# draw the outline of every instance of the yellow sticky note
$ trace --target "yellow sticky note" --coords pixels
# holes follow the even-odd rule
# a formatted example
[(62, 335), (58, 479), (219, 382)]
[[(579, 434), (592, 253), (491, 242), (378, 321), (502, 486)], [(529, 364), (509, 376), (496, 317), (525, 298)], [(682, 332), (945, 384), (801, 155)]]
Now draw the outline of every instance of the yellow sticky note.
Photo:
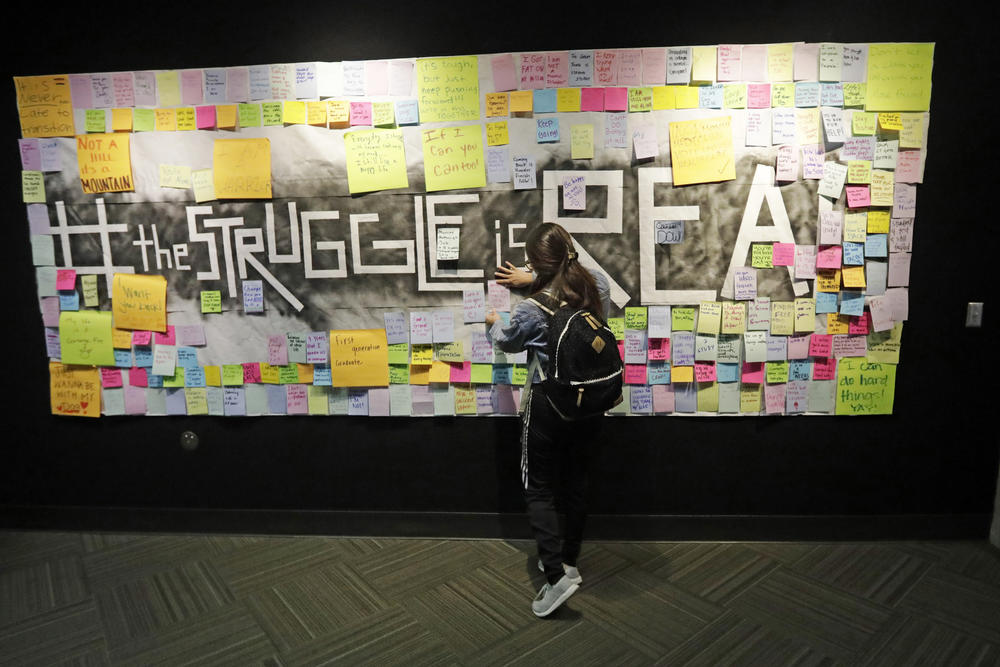
[(308, 411), (310, 415), (329, 415), (329, 403), (328, 388), (324, 386), (319, 386), (311, 385), (307, 387), (308, 397)]
[[(427, 192), (443, 190), (485, 187), (486, 183), (485, 165), (483, 151), (481, 126), (477, 124), (463, 126), (421, 130), (426, 188)], [(424, 120), (422, 110), (420, 119)]]
[(746, 93), (747, 89), (746, 84), (740, 83), (735, 83), (731, 84), (725, 84), (723, 90), (724, 108), (741, 109), (746, 108), (746, 101), (747, 97)]
[(761, 384), (742, 384), (740, 390), (740, 412), (744, 414), (752, 414), (759, 413), (761, 409)]
[(768, 269), (773, 268), (773, 245), (769, 243), (755, 243), (751, 245), (751, 268)]
[(371, 329), (367, 330), (330, 330), (330, 352), (332, 385), (336, 387), (357, 387), (388, 386), (388, 359), (387, 342), (385, 329)]
[(827, 334), (834, 335), (845, 335), (849, 333), (849, 327), (850, 321), (849, 316), (836, 313), (828, 313), (826, 328)]
[(878, 116), (878, 124), (881, 129), (886, 130), (897, 131), (902, 130), (902, 125), (901, 114), (894, 112), (881, 112), (877, 114)]
[(213, 171), (215, 196), (220, 199), (271, 199), (271, 160), (269, 138), (256, 138), (254, 139), (215, 139), (213, 147)]
[(628, 107), (630, 113), (652, 111), (653, 107), (652, 87), (636, 87), (628, 89)]
[(934, 43), (887, 43), (870, 45), (868, 56), (867, 96), (866, 109), (878, 111), (925, 111), (929, 109)]
[(306, 112), (305, 103), (301, 101), (295, 101), (285, 100), (283, 104), (282, 122), (285, 124), (306, 124)]
[(26, 203), (46, 203), (46, 198), (44, 184), (44, 174), (40, 171), (26, 170), (22, 172), (22, 201)]
[(159, 186), (170, 188), (187, 189), (191, 187), (191, 171), (190, 167), (183, 165), (177, 165), (159, 164)]
[(817, 270), (816, 287), (816, 291), (821, 292), (826, 292), (835, 293), (840, 291), (841, 273), (840, 269), (823, 269)]
[(132, 132), (132, 108), (116, 108), (112, 110), (112, 132)]
[(820, 108), (808, 108), (806, 109), (796, 109), (795, 113), (796, 119), (796, 135), (799, 145), (804, 146), (809, 146), (822, 143), (821, 120)]
[(675, 105), (677, 109), (695, 109), (699, 107), (700, 99), (699, 88), (695, 86), (680, 85), (682, 86), (672, 86), (675, 98)]
[(671, 110), (676, 108), (676, 103), (675, 86), (657, 86), (653, 88), (653, 110)]
[(411, 347), (411, 363), (415, 366), (428, 366), (432, 364), (434, 360), (433, 351), (433, 346), (430, 344), (413, 344)]
[(694, 366), (673, 366), (671, 369), (671, 383), (689, 383), (694, 381)]
[(432, 383), (447, 383), (450, 381), (451, 367), (447, 362), (436, 360), (432, 363), (430, 370), (429, 381)]
[(74, 116), (69, 79), (66, 75), (46, 76), (14, 77), (16, 96), (22, 134), (23, 138), (75, 136)]
[(214, 188), (214, 177), (211, 169), (204, 169), (202, 170), (196, 170), (191, 172), (191, 187), (193, 188), (196, 202), (210, 201), (215, 199)]
[(871, 175), (871, 206), (892, 206), (894, 202), (894, 172), (883, 170), (872, 170)]
[(843, 240), (848, 242), (863, 243), (866, 241), (867, 229), (867, 214), (865, 211), (847, 212), (844, 217)]
[(593, 125), (589, 124), (571, 126), (571, 159), (593, 159), (594, 155), (594, 138)]
[(116, 328), (167, 332), (166, 314), (166, 280), (163, 276), (151, 275), (115, 273), (112, 282), (112, 310)]
[(794, 327), (796, 333), (800, 333), (811, 332), (815, 330), (815, 298), (797, 298), (794, 303), (795, 313), (795, 320)]
[(876, 114), (861, 112), (854, 112), (852, 119), (852, 133), (856, 136), (870, 136), (875, 134), (876, 128)]
[(719, 117), (669, 123), (671, 153), (674, 185), (715, 182), (735, 179), (734, 155), (730, 116)]
[(236, 128), (238, 116), (238, 105), (233, 104), (231, 105), (219, 105), (216, 107), (217, 127), (220, 129), (232, 130)]
[(723, 306), (721, 334), (741, 334), (745, 331), (746, 323), (746, 304), (743, 302), (724, 302)]
[(327, 112), (328, 104), (324, 101), (312, 101), (306, 103), (306, 120), (308, 125), (314, 126), (327, 127)]
[(874, 234), (888, 234), (890, 230), (890, 220), (891, 216), (889, 210), (869, 210), (867, 218), (867, 233)]
[(857, 107), (865, 105), (866, 97), (866, 84), (863, 82), (843, 82), (844, 104), (845, 107)]
[(922, 148), (924, 125), (924, 118), (923, 114), (901, 114), (901, 130), (899, 136), (899, 148)]
[(134, 191), (130, 155), (130, 134), (90, 134), (77, 136), (77, 155), (80, 178), (84, 194)]
[(61, 311), (59, 319), (59, 332), (62, 363), (67, 364), (115, 366), (115, 361), (112, 338), (112, 313), (107, 311), (80, 310), (78, 311)]
[(790, 108), (794, 106), (794, 99), (795, 87), (793, 83), (776, 83), (771, 86), (771, 106), (775, 108)]
[(422, 123), (476, 120), (480, 117), (480, 101), (478, 83), (478, 59), (475, 55), (439, 58), (418, 58), (416, 65), (419, 115)]
[(197, 122), (195, 109), (192, 107), (182, 107), (175, 109), (177, 126), (176, 127), (177, 131), (193, 131), (197, 129)]
[(776, 82), (787, 82), (793, 80), (794, 49), (794, 45), (790, 43), (784, 44), (772, 44), (767, 46), (767, 57), (768, 75), (769, 81)]
[(330, 127), (337, 128), (349, 127), (350, 121), (350, 103), (345, 100), (329, 100), (327, 104), (327, 114)]
[(112, 333), (112, 344), (114, 349), (131, 349), (132, 332), (129, 330), (117, 328), (113, 328)]
[(848, 160), (848, 170), (847, 183), (854, 184), (867, 184), (871, 183), (872, 167), (871, 161), (865, 160)]
[(850, 288), (862, 288), (866, 286), (864, 266), (850, 266), (842, 268), (842, 277), (844, 286)]
[(899, 363), (903, 322), (896, 322), (891, 331), (873, 332), (868, 335), (868, 359), (878, 362), (887, 363)]
[(357, 193), (408, 187), (408, 182), (403, 135), (401, 130), (386, 130), (376, 129), (349, 132), (344, 135), (345, 151), (349, 189), (351, 193)]
[(206, 385), (214, 387), (221, 387), (221, 370), (219, 366), (215, 365), (203, 366)]
[(174, 131), (177, 129), (176, 114), (174, 108), (163, 108), (155, 110), (155, 131)]
[(691, 78), (693, 82), (708, 83), (715, 82), (717, 58), (717, 50), (715, 46), (696, 46), (692, 48), (692, 67)]
[(703, 382), (698, 384), (697, 395), (697, 410), (700, 412), (718, 412), (719, 408), (719, 390), (717, 382)]
[(259, 366), (261, 382), (265, 384), (280, 384), (280, 366), (272, 365), (266, 362), (260, 362)]
[(391, 102), (374, 102), (372, 105), (372, 124), (377, 127), (395, 126), (395, 105)]
[(66, 366), (59, 362), (49, 361), (50, 379), (50, 402), (52, 415), (100, 417), (101, 401), (101, 390), (100, 371), (96, 368), (89, 368), (74, 366)]
[(581, 90), (578, 88), (559, 88), (557, 91), (557, 112), (579, 112), (581, 109)]
[(165, 71), (156, 73), (156, 85), (159, 102), (163, 107), (175, 107), (181, 105), (181, 100), (179, 80), (179, 75), (177, 71)]
[(512, 91), (510, 94), (510, 112), (515, 113), (526, 112), (530, 113), (533, 109), (533, 94), (531, 90), (525, 90), (521, 91)]
[(773, 335), (790, 335), (794, 333), (795, 310), (794, 302), (772, 301), (771, 308), (770, 333)]
[(455, 412), (457, 415), (466, 414), (477, 414), (476, 394), (474, 389), (471, 385), (465, 384), (455, 384), (454, 389)]
[(496, 146), (507, 145), (509, 142), (508, 121), (497, 121), (497, 122), (486, 123), (487, 146)]
[(486, 93), (486, 117), (502, 117), (508, 115), (509, 95), (505, 92), (497, 93)]
[(698, 319), (697, 332), (703, 334), (710, 334), (717, 335), (720, 329), (722, 310), (722, 304), (718, 302), (703, 301), (700, 305)]
[(186, 411), (188, 415), (208, 415), (207, 389), (203, 387), (188, 387), (184, 389), (186, 405)]

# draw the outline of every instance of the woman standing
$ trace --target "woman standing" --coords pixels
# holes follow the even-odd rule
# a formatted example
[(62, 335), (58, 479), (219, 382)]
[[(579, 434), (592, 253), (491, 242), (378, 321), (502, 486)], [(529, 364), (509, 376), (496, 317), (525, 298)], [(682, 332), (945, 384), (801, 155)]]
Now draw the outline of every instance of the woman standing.
[[(516, 306), (506, 326), (493, 309), (486, 316), (489, 337), (504, 352), (528, 351), (537, 362), (522, 419), (522, 448), (521, 471), (529, 521), (537, 544), (540, 563), (547, 581), (532, 603), (532, 611), (540, 617), (549, 615), (577, 590), (582, 581), (577, 565), (581, 548), (586, 512), (586, 494), (590, 449), (600, 435), (601, 415), (574, 421), (563, 420), (550, 405), (541, 382), (548, 367), (548, 315), (535, 303), (527, 299)], [(544, 223), (532, 230), (526, 240), (527, 271), (518, 269), (509, 263), (496, 272), (499, 283), (515, 287), (530, 286), (530, 294), (542, 292), (575, 308), (584, 308), (607, 321), (610, 306), (608, 281), (603, 275), (584, 269), (580, 264), (570, 235), (558, 224)], [(559, 500), (566, 516), (564, 533), (560, 534), (556, 505), (555, 479), (560, 479)]]

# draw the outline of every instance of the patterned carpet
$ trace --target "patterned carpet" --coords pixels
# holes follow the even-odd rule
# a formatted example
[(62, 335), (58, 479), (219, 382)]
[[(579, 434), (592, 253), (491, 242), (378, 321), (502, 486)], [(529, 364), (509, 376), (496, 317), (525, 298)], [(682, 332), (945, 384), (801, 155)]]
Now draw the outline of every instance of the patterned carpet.
[(531, 615), (529, 603), (542, 582), (531, 543), (514, 541), (0, 532), (0, 664), (63, 665), (312, 665), (316, 664), (571, 665), (1000, 665), (1000, 553), (985, 542), (786, 543), (588, 543), (579, 564), (584, 583), (578, 593), (548, 620)]

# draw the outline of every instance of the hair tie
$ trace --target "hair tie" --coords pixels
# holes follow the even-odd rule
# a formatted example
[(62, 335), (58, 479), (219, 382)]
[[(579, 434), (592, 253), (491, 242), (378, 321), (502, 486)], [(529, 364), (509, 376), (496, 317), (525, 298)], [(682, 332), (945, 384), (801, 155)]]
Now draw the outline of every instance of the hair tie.
[(568, 260), (572, 261), (576, 259), (577, 258), (577, 254), (573, 251), (569, 251), (567, 254)]

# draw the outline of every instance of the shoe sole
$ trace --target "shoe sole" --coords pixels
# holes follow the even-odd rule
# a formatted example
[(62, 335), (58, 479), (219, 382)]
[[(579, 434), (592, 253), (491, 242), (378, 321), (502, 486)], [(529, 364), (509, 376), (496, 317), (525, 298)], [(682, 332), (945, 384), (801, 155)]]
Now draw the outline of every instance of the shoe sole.
[(541, 613), (532, 609), (533, 613), (538, 617), (545, 617), (551, 614), (557, 609), (570, 597), (574, 594), (579, 587), (579, 584), (573, 584), (560, 596), (550, 608)]
[[(572, 583), (578, 585), (576, 586), (582, 585), (582, 577), (572, 578), (566, 575), (568, 580)], [(538, 564), (538, 568), (540, 572), (544, 573), (544, 565), (539, 560)]]

